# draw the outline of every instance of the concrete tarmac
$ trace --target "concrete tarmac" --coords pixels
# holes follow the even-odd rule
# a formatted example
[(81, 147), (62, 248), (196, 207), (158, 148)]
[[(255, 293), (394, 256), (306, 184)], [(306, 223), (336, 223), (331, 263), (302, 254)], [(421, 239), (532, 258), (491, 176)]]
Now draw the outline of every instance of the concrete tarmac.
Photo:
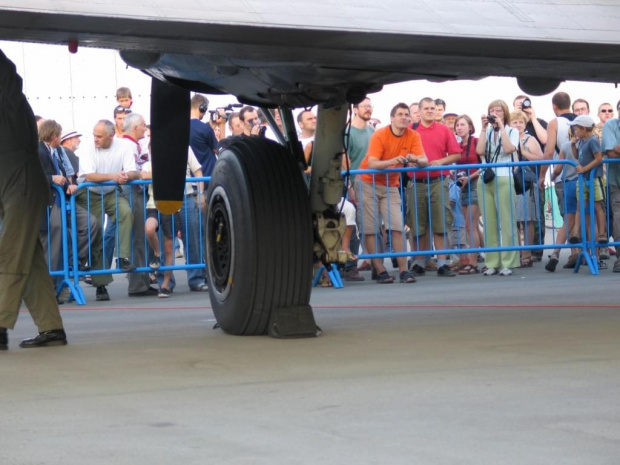
[(21, 314), (15, 331), (10, 332), (10, 350), (0, 354), (0, 465), (284, 464), (575, 465), (620, 464), (620, 302), (617, 297), (620, 274), (605, 270), (593, 277), (584, 267), (578, 275), (560, 268), (552, 275), (538, 262), (532, 268), (520, 269), (512, 277), (461, 276), (441, 279), (432, 273), (411, 284), (378, 285), (368, 279), (363, 283), (345, 283), (344, 290), (316, 288), (311, 299), (323, 336), (311, 339), (277, 340), (266, 337), (232, 337), (212, 328), (214, 321), (206, 293), (189, 292), (182, 273), (176, 274), (180, 283), (170, 299), (126, 297), (126, 279), (120, 275), (109, 289), (112, 302), (95, 303), (94, 288), (85, 289), (88, 306), (63, 305), (62, 312), (70, 343), (67, 347), (19, 350), (18, 341), (36, 331), (28, 313)]

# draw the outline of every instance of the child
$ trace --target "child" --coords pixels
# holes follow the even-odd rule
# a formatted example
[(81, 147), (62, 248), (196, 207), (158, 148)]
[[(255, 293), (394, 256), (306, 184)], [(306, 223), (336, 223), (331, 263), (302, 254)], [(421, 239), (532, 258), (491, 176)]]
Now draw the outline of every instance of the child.
[[(584, 190), (582, 198), (583, 202), (589, 202), (590, 189), (594, 190), (594, 203), (596, 219), (597, 242), (602, 243), (608, 243), (608, 237), (606, 231), (606, 223), (605, 214), (603, 208), (603, 183), (602, 154), (600, 144), (597, 137), (594, 136), (593, 131), (595, 124), (592, 118), (587, 115), (581, 115), (576, 118), (570, 124), (574, 129), (576, 138), (579, 140), (578, 145), (578, 165), (575, 172), (584, 176)], [(589, 186), (589, 179), (591, 170), (594, 170), (594, 174), (592, 186)], [(578, 182), (576, 191), (578, 202), (580, 201), (579, 193), (580, 187)], [(586, 224), (589, 224), (589, 214), (586, 212)], [(597, 247), (596, 252), (598, 257), (599, 250)], [(589, 235), (589, 228), (585, 228)]]
[(118, 105), (127, 108), (131, 108), (133, 102), (132, 99), (132, 95), (130, 89), (126, 87), (119, 87), (116, 92), (116, 97)]

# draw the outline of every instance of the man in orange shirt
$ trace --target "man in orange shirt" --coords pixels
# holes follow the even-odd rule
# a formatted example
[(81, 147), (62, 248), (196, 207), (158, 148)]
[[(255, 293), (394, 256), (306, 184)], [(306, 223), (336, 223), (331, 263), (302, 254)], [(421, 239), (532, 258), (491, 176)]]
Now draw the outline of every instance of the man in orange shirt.
[[(391, 242), (394, 252), (401, 252), (404, 248), (402, 237), (403, 226), (400, 188), (400, 173), (364, 174), (360, 176), (362, 206), (363, 210), (362, 225), (367, 253), (374, 254), (376, 250), (376, 236), (380, 227), (379, 220), (381, 216), (387, 232), (393, 236)], [(403, 167), (426, 167), (428, 163), (419, 135), (407, 127), (410, 121), (409, 107), (403, 103), (399, 103), (390, 112), (390, 125), (376, 131), (371, 137), (367, 154), (359, 169), (383, 169)], [(381, 259), (376, 258), (371, 260), (378, 274), (377, 283), (392, 283), (395, 279), (388, 274)], [(409, 283), (415, 282), (414, 274), (407, 269), (406, 257), (397, 257), (400, 274), (400, 282)]]

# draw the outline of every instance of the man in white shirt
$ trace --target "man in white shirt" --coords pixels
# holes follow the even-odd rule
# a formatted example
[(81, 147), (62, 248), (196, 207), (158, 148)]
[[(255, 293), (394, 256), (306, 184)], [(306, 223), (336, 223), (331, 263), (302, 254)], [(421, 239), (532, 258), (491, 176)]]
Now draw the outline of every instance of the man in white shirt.
[[(80, 181), (103, 183), (109, 181), (115, 182), (119, 185), (123, 185), (132, 180), (140, 178), (137, 170), (131, 144), (126, 141), (115, 139), (115, 128), (113, 123), (107, 120), (100, 120), (95, 126), (93, 132), (94, 144), (86, 149), (80, 158)], [(118, 221), (119, 239), (120, 245), (118, 253), (119, 266), (123, 272), (130, 272), (136, 269), (129, 259), (131, 255), (131, 234), (133, 215), (126, 198), (121, 195), (117, 186), (92, 186), (80, 193), (76, 199), (79, 204), (85, 208), (90, 208), (90, 213), (94, 215), (98, 221), (102, 221), (102, 206), (110, 221)], [(98, 294), (106, 290), (97, 288)]]

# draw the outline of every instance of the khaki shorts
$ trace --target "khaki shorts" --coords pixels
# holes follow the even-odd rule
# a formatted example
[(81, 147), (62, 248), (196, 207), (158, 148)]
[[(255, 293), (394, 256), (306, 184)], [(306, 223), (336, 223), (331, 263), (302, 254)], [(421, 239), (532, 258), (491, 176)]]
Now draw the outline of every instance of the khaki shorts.
[[(596, 177), (593, 179), (594, 193), (594, 201), (597, 202), (604, 200), (603, 193), (603, 189), (605, 186), (605, 181), (601, 177)], [(584, 182), (584, 186), (583, 199), (586, 203), (589, 201), (590, 188), (587, 182)], [(580, 182), (577, 182), (576, 191), (576, 196), (579, 202), (580, 198)]]
[(366, 235), (378, 234), (381, 224), (379, 219), (382, 219), (386, 229), (396, 231), (403, 231), (402, 210), (402, 204), (399, 187), (390, 187), (378, 184), (372, 184), (362, 181), (361, 185), (363, 209), (362, 223), (363, 233)]
[(453, 218), (452, 212), (450, 207), (449, 186), (449, 181), (447, 178), (442, 180), (438, 179), (433, 182), (425, 183), (419, 181), (410, 185), (406, 190), (407, 198), (407, 211), (406, 222), (416, 237), (425, 234), (429, 225), (429, 199), (430, 201), (431, 229), (433, 234), (449, 234), (452, 228)]

